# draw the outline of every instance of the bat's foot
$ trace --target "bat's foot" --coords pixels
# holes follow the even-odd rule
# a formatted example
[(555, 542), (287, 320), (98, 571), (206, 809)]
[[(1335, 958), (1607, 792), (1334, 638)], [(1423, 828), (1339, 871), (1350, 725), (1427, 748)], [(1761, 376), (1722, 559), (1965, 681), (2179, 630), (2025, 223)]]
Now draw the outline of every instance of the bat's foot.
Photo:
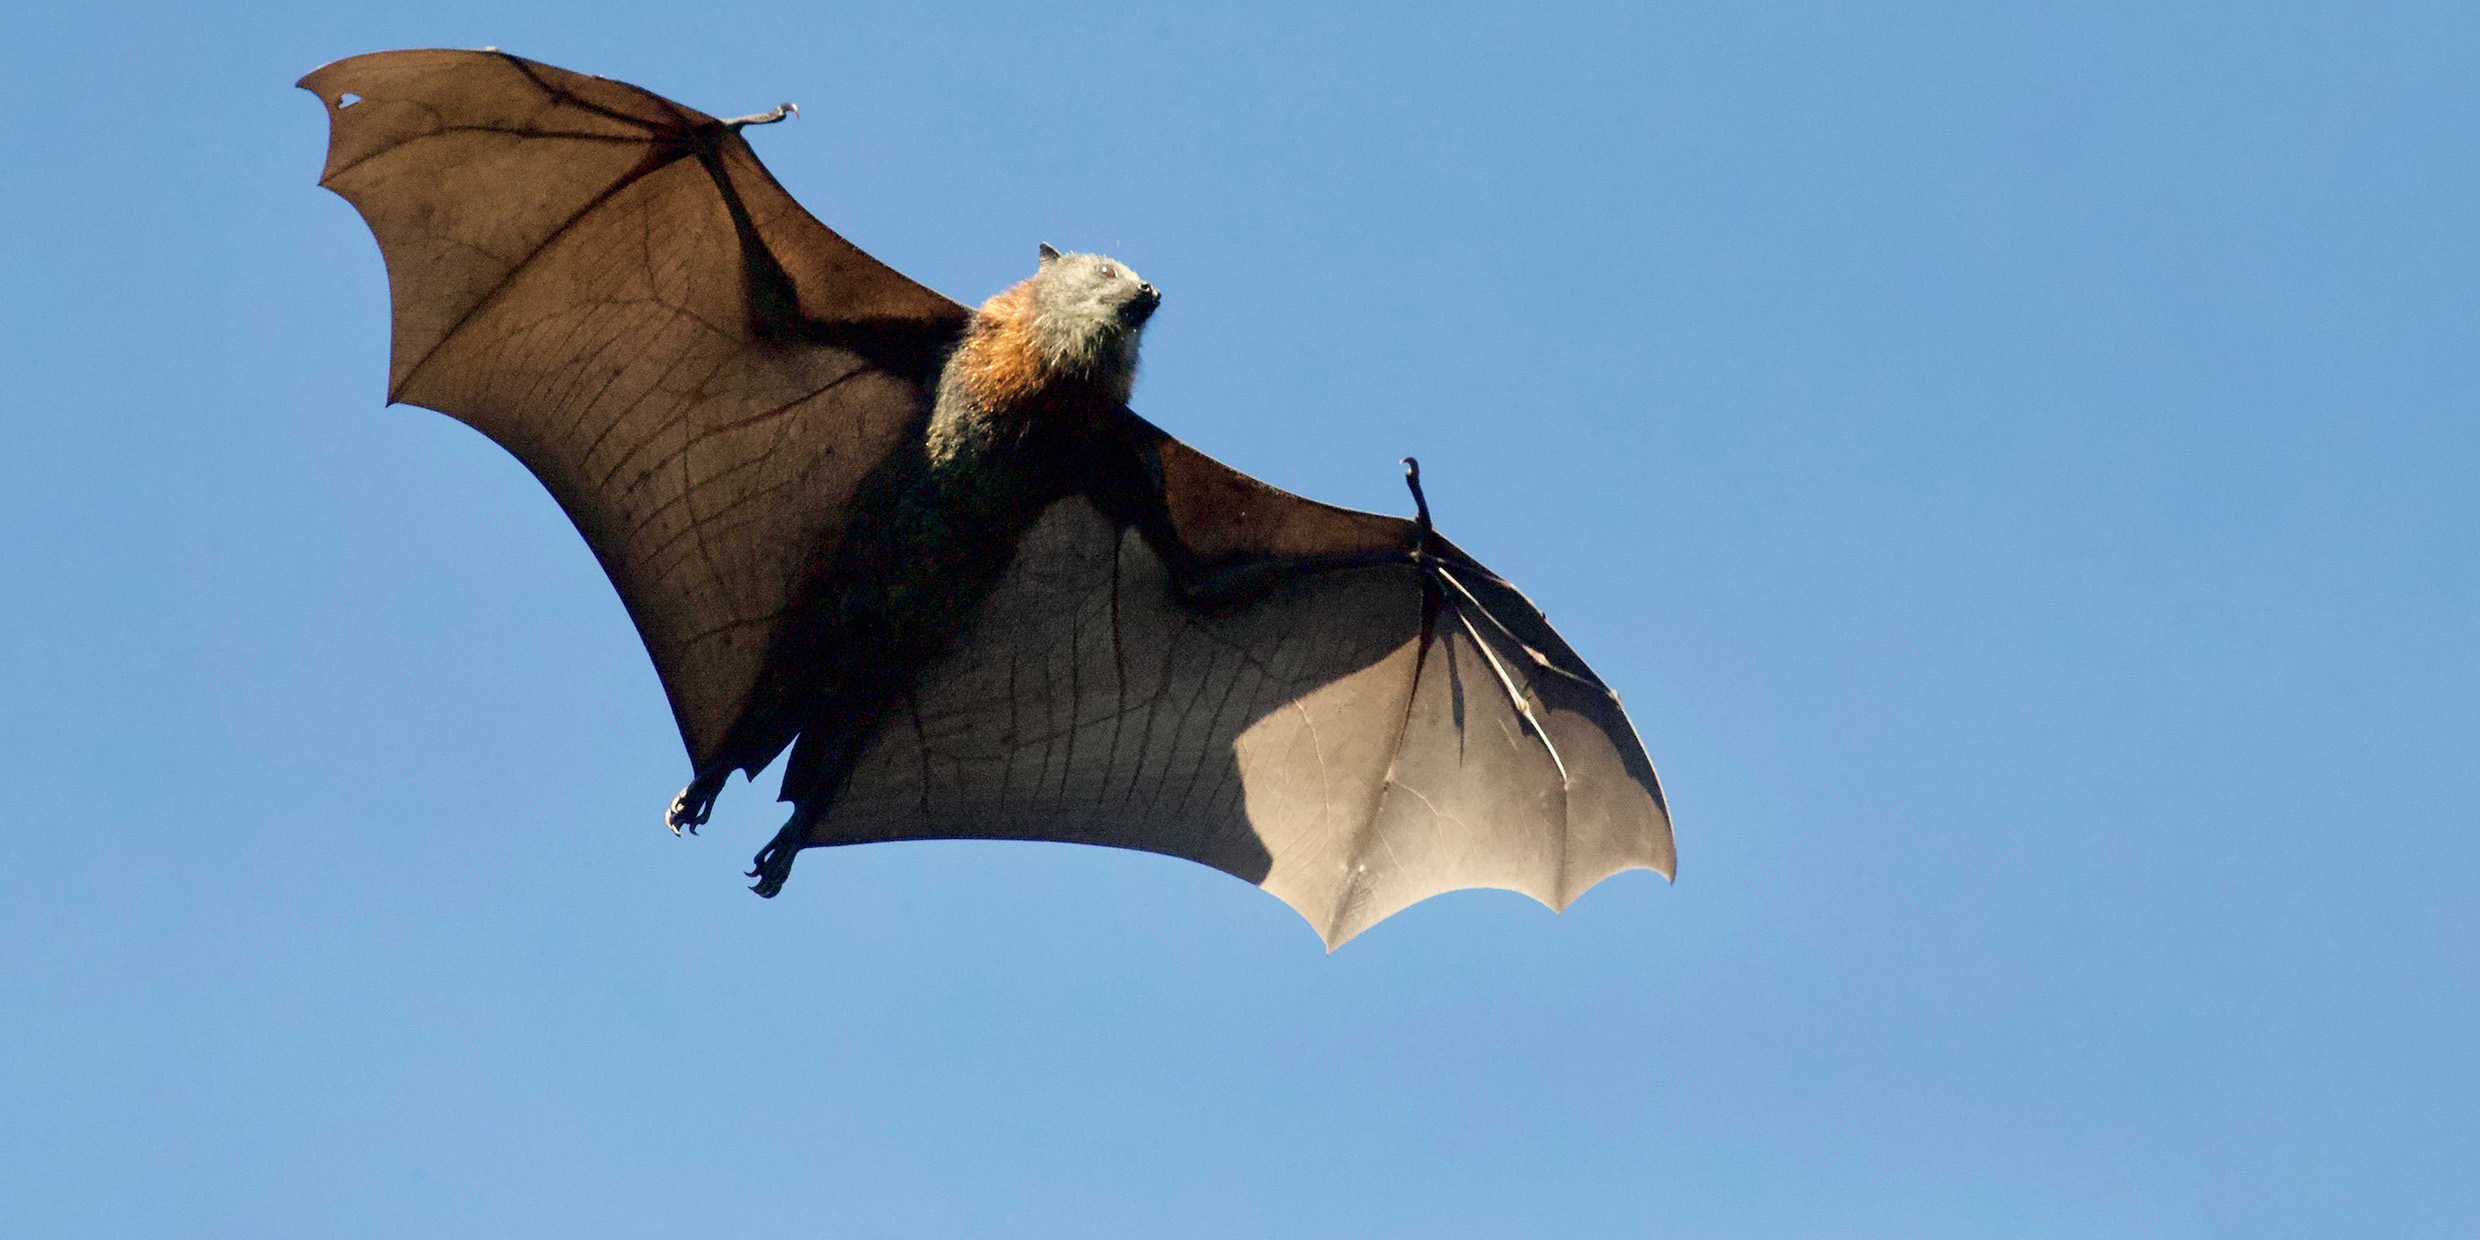
[(787, 878), (794, 859), (806, 842), (808, 826), (803, 816), (796, 812), (770, 843), (755, 856), (753, 870), (746, 875), (760, 880), (750, 889), (763, 898), (771, 898), (778, 894)]
[(724, 782), (722, 777), (700, 777), (686, 787), (675, 797), (666, 815), (666, 823), (677, 837), (685, 827), (693, 835), (697, 827), (707, 822), (712, 808)]

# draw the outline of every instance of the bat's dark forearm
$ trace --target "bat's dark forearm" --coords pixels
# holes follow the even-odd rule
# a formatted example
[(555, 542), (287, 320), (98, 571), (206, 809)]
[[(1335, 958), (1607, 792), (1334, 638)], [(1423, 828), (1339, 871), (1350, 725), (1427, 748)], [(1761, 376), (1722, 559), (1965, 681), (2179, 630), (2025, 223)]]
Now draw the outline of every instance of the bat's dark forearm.
[(1168, 571), (1175, 596), (1186, 606), (1209, 613), (1247, 606), (1292, 583), (1323, 574), (1375, 568), (1422, 566), (1426, 553), (1417, 546), (1375, 547), (1319, 555), (1233, 554), (1202, 556), (1186, 539), (1166, 500), (1166, 480), (1158, 452), (1169, 437), (1132, 413), (1122, 410), (1108, 432), (1092, 446), (1084, 492), (1106, 516), (1124, 529), (1136, 530)]
[[(738, 189), (725, 171), (716, 139), (711, 138), (693, 152), (709, 176), (733, 224), (738, 242), (752, 334), (761, 340), (825, 345), (849, 350), (883, 370), (929, 384), (955, 342), (961, 322), (929, 322), (916, 318), (850, 318), (828, 321), (804, 315), (794, 282), (756, 227)], [(713, 136), (734, 131), (743, 123), (764, 123), (764, 114), (712, 129)]]
[(934, 384), (940, 368), (957, 341), (957, 331), (948, 326), (930, 326), (911, 319), (823, 321), (803, 316), (788, 300), (752, 297), (752, 329), (764, 339), (828, 346), (854, 353), (877, 369), (921, 383), (926, 391)]

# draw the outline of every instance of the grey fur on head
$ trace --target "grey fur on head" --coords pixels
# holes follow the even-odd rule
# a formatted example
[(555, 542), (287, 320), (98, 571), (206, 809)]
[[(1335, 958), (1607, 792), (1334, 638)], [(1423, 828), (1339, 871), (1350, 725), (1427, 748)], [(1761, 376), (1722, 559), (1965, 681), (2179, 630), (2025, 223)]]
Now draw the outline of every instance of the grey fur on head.
[(1031, 291), (1034, 335), (1051, 367), (1092, 372), (1120, 371), (1133, 377), (1139, 332), (1160, 301), (1160, 292), (1131, 269), (1105, 256), (1087, 253), (1062, 253), (1045, 244), (1041, 248), (1043, 257)]

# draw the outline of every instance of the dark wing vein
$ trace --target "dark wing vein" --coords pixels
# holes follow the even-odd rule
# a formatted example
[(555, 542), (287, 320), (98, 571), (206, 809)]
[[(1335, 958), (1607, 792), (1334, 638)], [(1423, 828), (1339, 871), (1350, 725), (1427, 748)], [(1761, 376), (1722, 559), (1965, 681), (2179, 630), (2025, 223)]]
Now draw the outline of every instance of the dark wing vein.
[(804, 395), (757, 414), (697, 432), (691, 439), (693, 443), (748, 427), (782, 415), (871, 369), (866, 363), (861, 363), (834, 379)]
[[(616, 122), (638, 126), (652, 133), (660, 130), (658, 123), (607, 108), (545, 81), (536, 73), (530, 63), (509, 53), (496, 52), (500, 58), (515, 69), (554, 103), (572, 106)], [(675, 120), (685, 126), (696, 123), (696, 118), (682, 115), (682, 110), (670, 100), (631, 84), (610, 79), (596, 78), (633, 92), (643, 99), (673, 114)]]
[(396, 401), (424, 366), (486, 308), (498, 300), (543, 251), (566, 234), (588, 215), (643, 178), (671, 165), (688, 154), (686, 149), (667, 150), (658, 146), (650, 149), (647, 158), (573, 213), (513, 265), (487, 293), (466, 310), (412, 367), (390, 393), (390, 402)]

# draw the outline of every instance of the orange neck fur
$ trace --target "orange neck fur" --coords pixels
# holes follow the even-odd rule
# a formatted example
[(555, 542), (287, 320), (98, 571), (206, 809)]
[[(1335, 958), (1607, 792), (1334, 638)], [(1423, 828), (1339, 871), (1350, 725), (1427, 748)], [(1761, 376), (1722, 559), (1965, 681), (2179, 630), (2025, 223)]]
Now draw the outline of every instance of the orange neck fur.
[(961, 384), (965, 394), (984, 410), (996, 412), (1018, 406), (1036, 394), (1050, 377), (1043, 350), (1036, 334), (1031, 280), (1025, 280), (987, 300), (974, 317), (964, 339), (948, 364), (949, 373)]

